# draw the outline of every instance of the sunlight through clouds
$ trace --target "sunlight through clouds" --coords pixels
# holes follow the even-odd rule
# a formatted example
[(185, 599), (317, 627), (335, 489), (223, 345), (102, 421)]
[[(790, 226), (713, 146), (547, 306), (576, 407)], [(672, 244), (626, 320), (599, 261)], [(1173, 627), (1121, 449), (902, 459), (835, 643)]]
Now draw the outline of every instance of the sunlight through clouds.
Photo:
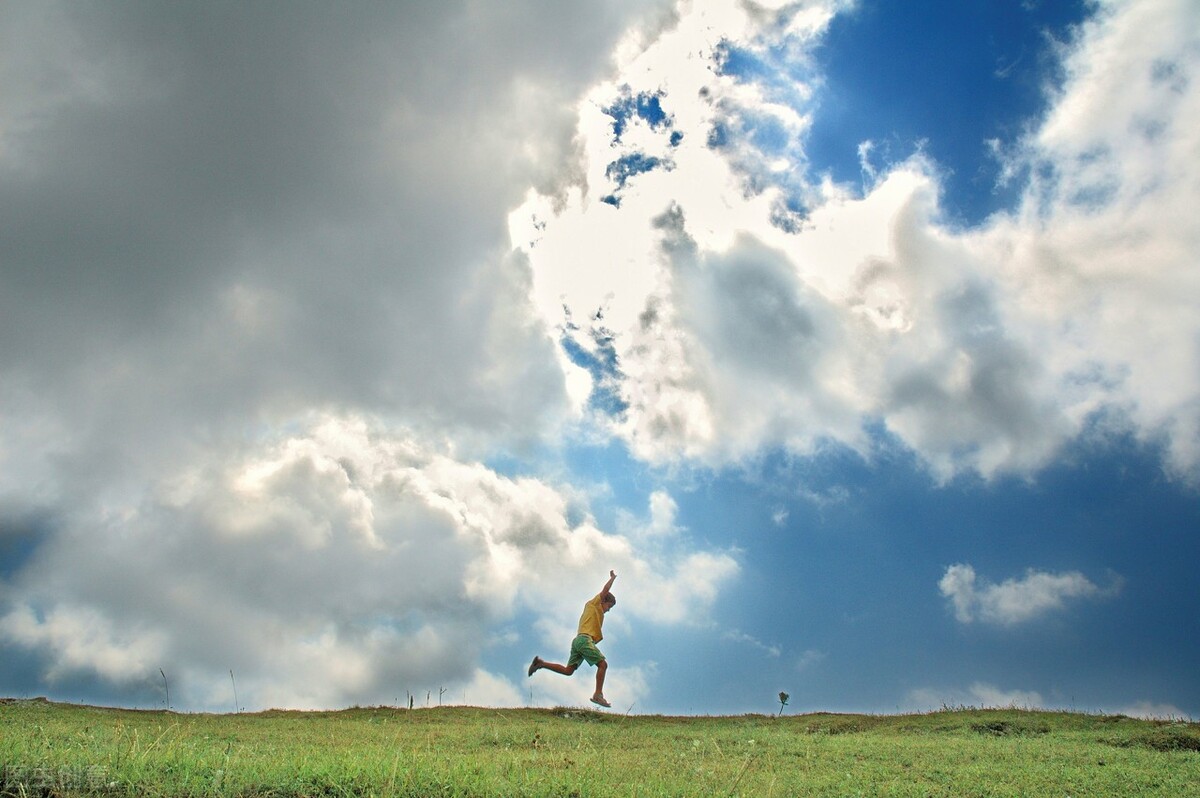
[[(1199, 189), (1185, 167), (1198, 154), (1196, 92), (1185, 90), (1198, 66), (1184, 25), (1149, 33), (1186, 12), (1165, 2), (1153, 14), (1136, 4), (1112, 4), (1087, 25), (1066, 57), (1067, 80), (1047, 121), (1011, 155), (1010, 170), (1030, 173), (1030, 187), (1019, 212), (998, 214), (978, 229), (959, 229), (945, 222), (939, 204), (941, 167), (920, 154), (870, 170), (862, 192), (805, 173), (804, 117), (818, 109), (802, 80), (784, 97), (778, 75), (711, 68), (720, 50), (782, 48), (802, 74), (835, 6), (795, 29), (702, 4), (684, 9), (678, 24), (623, 64), (620, 78), (593, 88), (578, 117), (586, 177), (560, 210), (536, 194), (510, 216), (513, 243), (526, 249), (534, 276), (533, 302), (550, 325), (561, 319), (562, 308), (601, 309), (618, 351), (624, 412), (612, 419), (614, 428), (643, 459), (727, 463), (778, 444), (803, 453), (825, 438), (867, 453), (873, 443), (865, 430), (875, 419), (920, 455), (940, 480), (968, 471), (986, 476), (1037, 471), (1103, 412), (1123, 415), (1147, 438), (1168, 432), (1173, 461), (1182, 473), (1191, 468), (1198, 378), (1189, 346), (1166, 342), (1196, 340), (1196, 318), (1188, 303), (1173, 300), (1166, 286), (1189, 286), (1179, 297), (1195, 294), (1191, 257), (1200, 231), (1184, 210)], [(613, 186), (607, 170), (625, 154), (653, 155), (656, 163), (617, 187), (619, 205), (597, 200)], [(631, 112), (616, 125), (608, 106), (629, 93), (654, 98), (654, 112)], [(1134, 305), (1156, 310), (1137, 336), (1127, 329)], [(796, 224), (781, 221), (780, 202), (796, 207)], [(711, 51), (683, 48), (680, 41), (708, 41)], [(729, 142), (720, 132), (739, 123), (747, 126)], [(776, 129), (782, 138), (754, 138), (763, 129)], [(774, 180), (782, 159), (789, 180)], [(1143, 91), (1128, 83), (1128, 74), (1139, 75)], [(1154, 375), (1175, 374), (1168, 387)], [(755, 108), (756, 122), (739, 115)]]

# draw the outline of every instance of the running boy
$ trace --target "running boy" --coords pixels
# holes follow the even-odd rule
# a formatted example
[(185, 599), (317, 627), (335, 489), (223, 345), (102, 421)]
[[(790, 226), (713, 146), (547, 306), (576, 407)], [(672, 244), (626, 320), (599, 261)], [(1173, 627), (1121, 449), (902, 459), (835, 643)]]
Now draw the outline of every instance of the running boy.
[(609, 591), (616, 577), (615, 571), (610, 571), (610, 577), (598, 594), (586, 603), (579, 621), (577, 635), (571, 646), (569, 659), (566, 665), (548, 662), (535, 655), (528, 669), (528, 675), (532, 676), (537, 670), (544, 668), (565, 675), (572, 675), (584, 660), (597, 668), (595, 692), (590, 701), (605, 708), (611, 706), (602, 693), (607, 666), (606, 658), (595, 645), (602, 639), (602, 627), (604, 616), (616, 603), (616, 597)]

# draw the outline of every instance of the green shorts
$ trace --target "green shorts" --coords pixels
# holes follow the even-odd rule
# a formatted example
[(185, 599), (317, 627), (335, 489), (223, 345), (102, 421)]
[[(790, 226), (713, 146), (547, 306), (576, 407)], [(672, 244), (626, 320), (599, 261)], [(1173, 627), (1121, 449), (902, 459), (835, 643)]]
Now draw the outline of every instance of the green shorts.
[(580, 634), (573, 640), (570, 651), (570, 656), (567, 663), (567, 667), (577, 667), (581, 662), (585, 661), (594, 666), (606, 659), (589, 636), (585, 634)]

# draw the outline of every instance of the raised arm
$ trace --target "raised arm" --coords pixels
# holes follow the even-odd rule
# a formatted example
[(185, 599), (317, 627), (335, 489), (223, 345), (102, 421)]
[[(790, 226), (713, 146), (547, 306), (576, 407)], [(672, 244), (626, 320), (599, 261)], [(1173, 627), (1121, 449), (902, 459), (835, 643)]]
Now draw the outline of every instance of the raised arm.
[(614, 570), (610, 570), (610, 577), (603, 587), (600, 593), (602, 596), (608, 594), (617, 576)]

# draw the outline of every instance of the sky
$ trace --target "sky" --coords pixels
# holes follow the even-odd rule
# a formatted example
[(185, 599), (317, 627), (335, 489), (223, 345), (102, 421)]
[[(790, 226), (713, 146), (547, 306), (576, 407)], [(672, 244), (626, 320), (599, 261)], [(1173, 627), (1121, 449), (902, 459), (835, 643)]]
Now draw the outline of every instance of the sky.
[(1020, 706), (1161, 717), (1200, 717), (1200, 576), (1200, 51), (1200, 6), (1190, 0), (925, 0), (633, 0), (352, 4), (8, 2), (0, 11), (0, 695), (193, 712), (384, 705), (584, 706), (593, 673), (525, 675), (532, 656), (564, 662), (582, 606), (617, 572), (601, 648), (610, 661), (605, 692), (617, 712), (706, 715), (785, 711), (920, 712), (958, 706)]

